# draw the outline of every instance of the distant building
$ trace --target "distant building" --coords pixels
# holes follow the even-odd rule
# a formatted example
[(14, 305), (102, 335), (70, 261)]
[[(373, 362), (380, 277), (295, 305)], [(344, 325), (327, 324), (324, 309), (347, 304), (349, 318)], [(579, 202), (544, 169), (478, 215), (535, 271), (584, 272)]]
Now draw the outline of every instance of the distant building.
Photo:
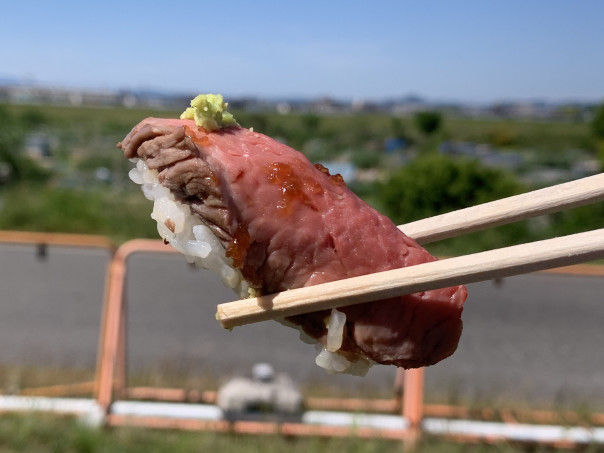
[[(226, 98), (233, 110), (241, 109), (252, 112), (311, 113), (328, 115), (333, 114), (369, 113), (378, 112), (395, 115), (408, 116), (424, 110), (434, 110), (449, 115), (465, 117), (527, 119), (570, 119), (588, 121), (590, 108), (602, 101), (561, 103), (537, 101), (507, 101), (480, 105), (473, 103), (432, 101), (414, 95), (388, 98), (379, 101), (367, 99), (337, 99), (327, 96), (320, 98), (293, 98), (269, 99), (257, 97), (232, 97), (227, 94)], [(87, 105), (102, 106), (148, 107), (160, 109), (180, 109), (187, 105), (196, 93), (172, 93), (160, 90), (138, 89), (113, 90), (105, 89), (83, 89), (46, 86), (27, 80), (0, 80), (0, 102), (27, 104)]]

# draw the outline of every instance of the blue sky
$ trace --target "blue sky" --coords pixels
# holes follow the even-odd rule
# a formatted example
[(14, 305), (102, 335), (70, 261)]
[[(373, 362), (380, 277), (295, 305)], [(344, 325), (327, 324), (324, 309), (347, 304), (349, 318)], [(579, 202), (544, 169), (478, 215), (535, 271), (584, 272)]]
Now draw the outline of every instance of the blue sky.
[(352, 99), (378, 99), (415, 94), (431, 99), (482, 102), (507, 99), (580, 100), (604, 100), (604, 0), (496, 0), (347, 1), (192, 1), (188, 2), (107, 0), (102, 2), (60, 1), (19, 2), (0, 0), (0, 78), (28, 78), (41, 83), (90, 88), (162, 89), (177, 92), (219, 92), (226, 95), (281, 96), (329, 96)]

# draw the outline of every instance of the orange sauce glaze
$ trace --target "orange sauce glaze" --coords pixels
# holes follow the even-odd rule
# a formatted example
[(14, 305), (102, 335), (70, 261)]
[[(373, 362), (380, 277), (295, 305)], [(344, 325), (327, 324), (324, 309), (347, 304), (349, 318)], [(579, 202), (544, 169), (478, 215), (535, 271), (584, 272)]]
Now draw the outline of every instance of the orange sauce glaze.
[(226, 256), (232, 259), (233, 263), (233, 267), (241, 269), (243, 267), (247, 251), (250, 245), (250, 236), (246, 227), (240, 224), (234, 235), (232, 240), (226, 250)]
[(202, 136), (198, 139), (198, 144), (200, 144), (202, 146), (209, 146), (211, 142), (210, 141), (209, 137), (206, 135)]
[[(269, 164), (267, 171), (267, 179), (269, 183), (280, 186), (281, 190), (281, 198), (277, 203), (276, 207), (283, 215), (287, 215), (291, 213), (296, 201), (303, 203), (312, 209), (316, 209), (311, 199), (308, 194), (319, 195), (323, 193), (323, 188), (321, 184), (312, 178), (303, 178), (297, 175), (291, 163), (279, 162)], [(319, 164), (315, 166), (323, 173), (327, 174), (330, 182), (340, 185), (344, 183), (340, 175), (333, 176), (329, 174), (326, 168)]]
[[(301, 178), (295, 171), (293, 167), (290, 163), (282, 162), (275, 162), (270, 164), (265, 170), (268, 183), (280, 186), (280, 198), (276, 204), (276, 208), (281, 215), (290, 215), (296, 201), (300, 202), (312, 209), (316, 209), (311, 199), (308, 194), (319, 194), (323, 193), (323, 188), (320, 183), (312, 178)], [(226, 256), (232, 258), (234, 267), (241, 269), (243, 268), (247, 251), (250, 245), (250, 236), (245, 225), (240, 224), (234, 235), (232, 240), (227, 249)], [(326, 167), (320, 164), (315, 164), (316, 168), (327, 176), (329, 181), (334, 184), (339, 186), (346, 185), (340, 174), (331, 175)]]

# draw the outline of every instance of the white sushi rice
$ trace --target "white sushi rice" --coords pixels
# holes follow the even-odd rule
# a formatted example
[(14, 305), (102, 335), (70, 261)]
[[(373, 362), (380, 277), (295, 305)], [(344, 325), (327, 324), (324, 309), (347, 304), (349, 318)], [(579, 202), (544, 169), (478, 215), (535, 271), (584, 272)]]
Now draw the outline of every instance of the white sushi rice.
[(331, 352), (335, 352), (341, 348), (343, 340), (343, 330), (345, 325), (346, 319), (346, 315), (334, 308), (331, 311), (327, 326), (328, 331), (326, 343), (326, 350)]
[(149, 169), (142, 159), (131, 159), (137, 166), (129, 171), (130, 180), (140, 185), (145, 197), (154, 202), (153, 210), (151, 216), (156, 222), (159, 235), (174, 248), (185, 255), (188, 262), (194, 264), (198, 267), (211, 270), (220, 275), (224, 283), (231, 288), (242, 298), (248, 298), (251, 293), (249, 286), (238, 269), (233, 268), (231, 259), (226, 257), (226, 252), (224, 247), (208, 227), (197, 217), (191, 213), (189, 206), (178, 201), (169, 190), (159, 183), (157, 170)]
[[(178, 201), (168, 189), (160, 184), (157, 170), (149, 169), (142, 159), (135, 158), (130, 160), (137, 165), (129, 171), (128, 176), (134, 183), (139, 184), (146, 198), (154, 202), (153, 210), (151, 216), (156, 222), (159, 235), (174, 248), (185, 255), (186, 260), (198, 267), (208, 269), (218, 274), (226, 285), (231, 288), (243, 299), (255, 295), (254, 291), (245, 280), (239, 269), (233, 268), (231, 259), (227, 257), (225, 248), (208, 227), (196, 216), (192, 214), (189, 206)], [(318, 352), (315, 362), (329, 373), (344, 373), (364, 376), (372, 364), (369, 360), (361, 359), (353, 363), (337, 352), (341, 348), (346, 320), (346, 314), (333, 309), (326, 321), (328, 333), (325, 347), (304, 333), (300, 327), (285, 320), (280, 320), (281, 323), (299, 330), (302, 341), (316, 345)]]
[(344, 373), (364, 376), (372, 365), (368, 360), (360, 359), (353, 363), (337, 352), (342, 347), (346, 319), (346, 315), (334, 308), (326, 320), (327, 333), (326, 344), (323, 348), (322, 344), (318, 349), (320, 351), (315, 360), (316, 364), (331, 373)]

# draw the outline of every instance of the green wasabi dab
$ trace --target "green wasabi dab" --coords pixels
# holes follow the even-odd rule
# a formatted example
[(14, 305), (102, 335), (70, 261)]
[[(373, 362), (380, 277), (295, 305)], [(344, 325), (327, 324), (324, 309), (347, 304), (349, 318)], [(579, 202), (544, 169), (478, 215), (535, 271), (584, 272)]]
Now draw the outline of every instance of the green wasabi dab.
[(223, 96), (218, 94), (200, 94), (191, 101), (191, 107), (187, 108), (180, 116), (181, 119), (191, 119), (195, 120), (196, 125), (203, 128), (208, 132), (231, 126), (239, 126), (232, 114), (226, 110), (228, 106), (224, 101)]

